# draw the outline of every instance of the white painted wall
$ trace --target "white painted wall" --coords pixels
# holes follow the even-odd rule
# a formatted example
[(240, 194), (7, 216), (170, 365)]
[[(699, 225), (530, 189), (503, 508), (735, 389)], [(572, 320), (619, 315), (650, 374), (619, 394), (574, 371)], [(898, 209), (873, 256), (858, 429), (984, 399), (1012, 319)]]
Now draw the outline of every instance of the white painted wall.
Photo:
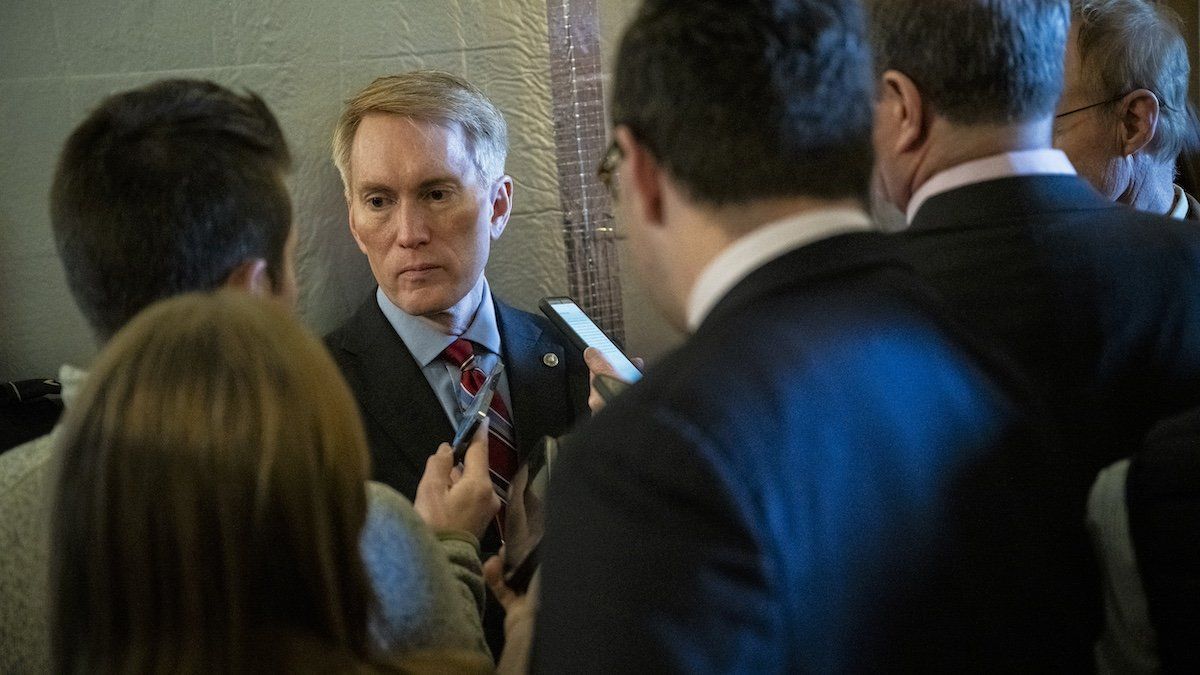
[[(510, 126), (511, 148), (508, 169), (517, 183), (515, 217), (494, 250), (488, 272), (496, 291), (518, 306), (532, 310), (540, 296), (566, 291), (551, 117), (544, 0), (3, 0), (0, 4), (0, 380), (52, 375), (63, 361), (86, 365), (95, 352), (89, 329), (69, 296), (48, 225), (47, 193), (58, 151), (72, 128), (106, 95), (165, 77), (198, 77), (259, 92), (279, 117), (297, 160), (291, 183), (300, 238), (301, 313), (315, 331), (328, 331), (355, 308), (372, 286), (370, 272), (347, 231), (338, 175), (329, 159), (328, 138), (342, 100), (379, 75), (425, 66), (458, 72), (480, 85), (504, 111)], [(633, 285), (626, 305), (632, 352), (656, 354), (670, 339)], [(601, 11), (606, 45), (616, 35), (636, 0), (601, 0)]]

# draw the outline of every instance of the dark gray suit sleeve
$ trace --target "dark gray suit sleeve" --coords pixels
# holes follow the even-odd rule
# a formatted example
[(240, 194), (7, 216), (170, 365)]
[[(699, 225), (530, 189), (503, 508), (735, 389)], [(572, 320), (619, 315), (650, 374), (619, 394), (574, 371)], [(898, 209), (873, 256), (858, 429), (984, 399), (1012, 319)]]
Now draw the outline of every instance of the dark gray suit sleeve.
[(788, 642), (781, 631), (779, 595), (768, 575), (770, 563), (740, 505), (726, 488), (717, 467), (722, 463), (711, 444), (696, 429), (666, 412), (633, 411), (626, 405), (624, 414), (602, 415), (575, 434), (563, 450), (552, 482), (542, 570), (542, 595), (533, 655), (535, 672), (713, 672), (773, 670), (785, 661), (777, 649)]

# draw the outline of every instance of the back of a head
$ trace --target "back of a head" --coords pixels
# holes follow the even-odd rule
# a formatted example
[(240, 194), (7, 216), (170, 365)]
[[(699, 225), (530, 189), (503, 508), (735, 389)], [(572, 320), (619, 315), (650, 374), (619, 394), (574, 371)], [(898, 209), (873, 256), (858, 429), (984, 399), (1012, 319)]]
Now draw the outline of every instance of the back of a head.
[(773, 198), (866, 199), (870, 175), (871, 71), (858, 2), (843, 0), (747, 0), (733, 4), (719, 0), (648, 0), (627, 28), (616, 60), (612, 100), (613, 124), (625, 125), (697, 202), (718, 206)]
[(1082, 77), (1094, 100), (1107, 100), (1140, 88), (1150, 89), (1158, 98), (1160, 105), (1158, 124), (1149, 152), (1155, 158), (1168, 163), (1173, 161), (1193, 133), (1187, 103), (1190, 68), (1185, 40), (1182, 36), (1179, 16), (1165, 5), (1144, 0), (1073, 0), (1072, 7)]
[(867, 0), (877, 71), (897, 70), (913, 80), (932, 109), (948, 121), (962, 125), (1013, 125), (1050, 118), (1062, 90), (1064, 52), (1069, 20), (1068, 0)]
[(367, 450), (354, 402), (330, 357), (282, 306), (241, 293), (226, 291), (211, 295), (190, 294), (163, 301), (132, 320), (104, 349), (78, 401), (68, 412), (60, 439), (62, 466), (54, 518), (52, 584), (52, 645), (59, 672), (242, 672), (290, 634), (329, 645), (331, 652), (366, 657), (366, 616), (373, 595), (357, 546), (366, 513)]
[(271, 281), (279, 284), (286, 240), (291, 228), (291, 203), (283, 178), (291, 163), (286, 143), (275, 118), (257, 95), (238, 95), (210, 82), (170, 79), (109, 97), (71, 134), (60, 157), (50, 197), (53, 230), (72, 293), (100, 340), (106, 340), (142, 309), (159, 299), (190, 291), (209, 290), (221, 285), (238, 264), (255, 257), (266, 260)]

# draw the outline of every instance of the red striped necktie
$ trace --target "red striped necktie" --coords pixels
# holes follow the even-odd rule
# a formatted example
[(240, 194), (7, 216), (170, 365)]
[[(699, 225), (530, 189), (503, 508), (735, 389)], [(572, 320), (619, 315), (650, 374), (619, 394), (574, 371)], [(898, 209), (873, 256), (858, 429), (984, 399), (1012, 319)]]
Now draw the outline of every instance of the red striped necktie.
[[(489, 463), (493, 481), (506, 497), (510, 482), (517, 469), (518, 461), (515, 443), (515, 436), (510, 414), (498, 390), (491, 402), (489, 413)], [(479, 368), (474, 353), (474, 345), (469, 340), (459, 337), (442, 352), (442, 357), (460, 369), (460, 385), (467, 394), (474, 396), (483, 384), (487, 375)]]

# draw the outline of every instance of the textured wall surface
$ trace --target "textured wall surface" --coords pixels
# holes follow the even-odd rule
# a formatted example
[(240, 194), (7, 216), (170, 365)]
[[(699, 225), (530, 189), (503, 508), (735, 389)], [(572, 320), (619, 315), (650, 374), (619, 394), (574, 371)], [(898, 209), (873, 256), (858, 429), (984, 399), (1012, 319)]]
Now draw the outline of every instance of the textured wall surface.
[[(494, 250), (488, 273), (495, 289), (520, 307), (533, 308), (541, 295), (564, 292), (565, 274), (553, 149), (544, 0), (123, 0), (119, 2), (7, 0), (0, 3), (0, 333), (0, 380), (54, 374), (62, 361), (86, 365), (94, 351), (88, 328), (69, 296), (48, 226), (47, 193), (58, 150), (69, 132), (105, 95), (165, 77), (199, 77), (259, 92), (279, 117), (298, 161), (291, 181), (300, 236), (301, 312), (315, 330), (328, 331), (364, 298), (372, 285), (370, 271), (347, 231), (338, 175), (328, 157), (328, 138), (341, 101), (378, 75), (419, 67), (436, 67), (460, 73), (478, 83), (500, 105), (510, 123), (511, 147), (508, 170), (517, 181), (515, 217)], [(656, 354), (669, 339), (632, 286), (627, 316), (633, 351)], [(601, 3), (606, 43), (618, 31), (634, 0)]]

